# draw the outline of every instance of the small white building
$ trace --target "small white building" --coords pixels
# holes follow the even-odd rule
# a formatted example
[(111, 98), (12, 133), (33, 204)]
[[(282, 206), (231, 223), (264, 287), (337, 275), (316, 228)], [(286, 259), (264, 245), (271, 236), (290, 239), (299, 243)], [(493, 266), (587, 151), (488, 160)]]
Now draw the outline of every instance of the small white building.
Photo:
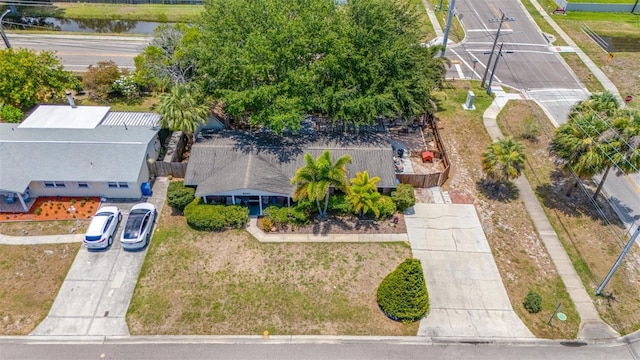
[(139, 199), (143, 195), (141, 187), (152, 178), (148, 164), (157, 159), (160, 149), (158, 115), (153, 113), (111, 112), (109, 107), (92, 106), (41, 105), (20, 124), (0, 124), (0, 211), (27, 211), (35, 198), (42, 196), (71, 196), (75, 197), (96, 196), (108, 198)]

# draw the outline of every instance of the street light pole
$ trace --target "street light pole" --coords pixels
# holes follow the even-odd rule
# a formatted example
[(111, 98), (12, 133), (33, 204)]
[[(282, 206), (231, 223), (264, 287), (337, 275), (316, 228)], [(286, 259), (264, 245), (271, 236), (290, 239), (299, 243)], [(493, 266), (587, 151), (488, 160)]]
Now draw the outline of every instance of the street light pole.
[[(491, 96), (491, 88), (492, 82), (494, 77), (498, 62), (502, 54), (503, 43), (501, 43), (500, 46), (493, 68), (490, 75), (487, 87), (487, 94)], [(488, 70), (488, 65), (487, 68)]]
[(11, 9), (7, 9), (0, 17), (0, 35), (2, 38), (7, 48), (11, 48), (11, 46), (8, 39), (5, 34), (4, 31), (2, 23), (4, 18), (7, 14), (11, 12)]
[(492, 22), (496, 22), (499, 21), (499, 26), (494, 41), (490, 55), (483, 77), (481, 84), (481, 87), (484, 87), (490, 65), (494, 54), (498, 39), (500, 35), (501, 29), (504, 21), (513, 21), (516, 19), (512, 18), (507, 18), (505, 14), (502, 10), (500, 10), (501, 14), (501, 18), (499, 19), (492, 19), (488, 21)]

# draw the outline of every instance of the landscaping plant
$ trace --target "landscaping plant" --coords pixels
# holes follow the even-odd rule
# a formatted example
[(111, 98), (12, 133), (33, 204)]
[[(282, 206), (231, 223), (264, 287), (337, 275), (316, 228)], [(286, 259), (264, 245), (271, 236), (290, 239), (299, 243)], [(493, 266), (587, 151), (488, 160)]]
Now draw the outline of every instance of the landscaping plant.
[(423, 318), (427, 313), (429, 309), (429, 299), (420, 259), (409, 258), (404, 261), (392, 272), (385, 277), (378, 288), (377, 293), (377, 301), (382, 311), (391, 319), (405, 323), (409, 323)]
[(185, 207), (193, 201), (195, 193), (195, 189), (190, 187), (185, 187), (183, 181), (171, 181), (168, 187), (167, 194), (167, 201), (170, 206), (180, 211), (184, 211)]

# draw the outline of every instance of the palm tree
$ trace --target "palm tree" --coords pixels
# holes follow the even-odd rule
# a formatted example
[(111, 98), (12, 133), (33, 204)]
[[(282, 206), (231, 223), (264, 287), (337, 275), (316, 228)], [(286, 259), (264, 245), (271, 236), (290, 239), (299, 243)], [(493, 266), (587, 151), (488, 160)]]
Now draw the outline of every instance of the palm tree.
[(579, 179), (588, 179), (601, 172), (606, 170), (604, 177), (608, 174), (609, 163), (608, 158), (613, 155), (615, 149), (619, 146), (618, 142), (610, 132), (610, 127), (601, 117), (593, 112), (586, 115), (575, 114), (569, 121), (558, 128), (555, 133), (550, 145), (550, 150), (557, 158), (558, 162), (566, 172), (575, 174), (577, 178), (575, 182), (568, 187), (566, 195), (570, 196), (572, 189), (577, 186)]
[(380, 215), (380, 213), (377, 204), (381, 198), (381, 194), (379, 193), (376, 185), (380, 180), (380, 178), (376, 176), (372, 178), (369, 177), (368, 171), (366, 171), (356, 173), (356, 177), (351, 179), (350, 180), (351, 185), (349, 194), (347, 195), (347, 199), (353, 207), (355, 212), (361, 217), (370, 211), (372, 211), (377, 219)]
[[(326, 217), (329, 199), (329, 190), (331, 186), (348, 194), (348, 184), (346, 180), (346, 164), (351, 163), (351, 156), (345, 154), (333, 163), (330, 151), (324, 151), (315, 161), (310, 154), (305, 153), (305, 166), (298, 169), (294, 177), (292, 178), (291, 183), (297, 185), (293, 195), (294, 200), (305, 198), (311, 201), (315, 201), (319, 212), (319, 217)], [(321, 208), (320, 201), (324, 197), (325, 200), (324, 208)]]
[(577, 115), (586, 115), (592, 112), (594, 112), (603, 117), (611, 117), (620, 107), (620, 101), (616, 95), (607, 90), (607, 91), (595, 93), (591, 94), (587, 99), (580, 101), (572, 108), (569, 114), (569, 119)]
[(487, 148), (482, 155), (482, 166), (487, 175), (488, 179), (492, 182), (497, 185), (502, 182), (507, 182), (520, 176), (526, 159), (523, 145), (511, 138), (505, 138), (492, 143)]
[(172, 131), (183, 131), (189, 137), (189, 141), (192, 142), (192, 135), (197, 129), (199, 125), (206, 123), (210, 110), (207, 104), (201, 101), (199, 93), (194, 87), (187, 84), (176, 84), (171, 91), (160, 96), (158, 111), (160, 115), (160, 127), (167, 128)]

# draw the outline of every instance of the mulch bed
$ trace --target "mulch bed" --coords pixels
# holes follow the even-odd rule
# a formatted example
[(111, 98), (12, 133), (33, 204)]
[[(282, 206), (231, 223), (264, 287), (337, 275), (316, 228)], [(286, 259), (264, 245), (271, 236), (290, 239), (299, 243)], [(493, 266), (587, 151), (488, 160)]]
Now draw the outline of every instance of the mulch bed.
[[(401, 234), (407, 232), (403, 214), (397, 214), (390, 218), (383, 220), (361, 220), (354, 216), (342, 216), (330, 215), (325, 219), (316, 219), (310, 224), (303, 226), (288, 226), (285, 228), (280, 228), (270, 231), (270, 233), (288, 233), (311, 234), (324, 234), (328, 233), (341, 234), (360, 234), (364, 233), (379, 234)], [(262, 224), (262, 218), (258, 218), (257, 223), (258, 228), (263, 229)]]
[[(22, 213), (0, 213), (0, 222), (21, 221), (42, 221), (73, 220), (77, 219), (81, 220), (91, 218), (100, 206), (100, 197), (84, 197), (80, 198), (64, 197), (38, 197), (28, 212)], [(70, 209), (72, 205), (75, 209), (75, 215)]]

